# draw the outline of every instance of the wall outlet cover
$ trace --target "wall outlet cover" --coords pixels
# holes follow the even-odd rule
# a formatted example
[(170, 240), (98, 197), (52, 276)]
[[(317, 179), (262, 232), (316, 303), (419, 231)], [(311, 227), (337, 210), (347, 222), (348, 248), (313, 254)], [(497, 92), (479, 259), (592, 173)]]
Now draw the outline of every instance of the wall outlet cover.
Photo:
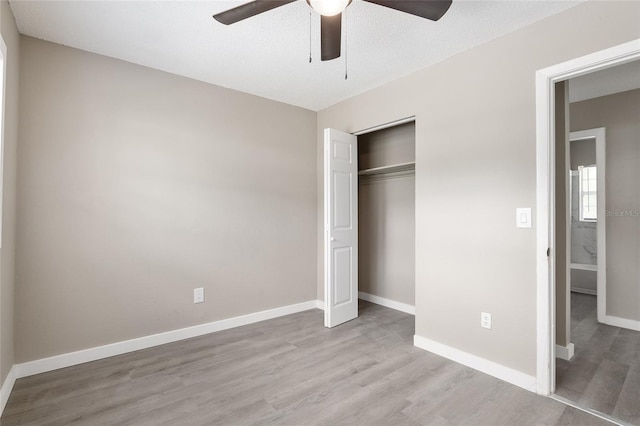
[(481, 313), (481, 327), (488, 329), (491, 329), (491, 322), (492, 322), (490, 313), (482, 312)]
[(195, 288), (193, 292), (193, 302), (194, 304), (198, 303), (202, 303), (205, 301), (204, 292), (204, 288)]

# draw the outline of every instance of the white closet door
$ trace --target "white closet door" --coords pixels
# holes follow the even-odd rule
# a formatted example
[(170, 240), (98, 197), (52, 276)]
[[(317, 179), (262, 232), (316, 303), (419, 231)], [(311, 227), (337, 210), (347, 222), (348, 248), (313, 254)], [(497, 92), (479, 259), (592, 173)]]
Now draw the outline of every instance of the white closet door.
[(356, 318), (358, 314), (358, 199), (357, 138), (352, 135), (332, 129), (325, 129), (324, 134), (324, 191), (325, 195), (324, 206), (324, 229), (325, 239), (324, 243), (325, 277), (325, 327), (333, 327)]

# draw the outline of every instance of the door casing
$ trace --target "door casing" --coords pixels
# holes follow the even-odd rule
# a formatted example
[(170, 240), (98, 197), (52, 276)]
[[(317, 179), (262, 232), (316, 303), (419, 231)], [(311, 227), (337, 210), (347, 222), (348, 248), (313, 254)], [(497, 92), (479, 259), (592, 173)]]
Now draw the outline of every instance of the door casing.
[(555, 139), (554, 105), (555, 101), (554, 84), (558, 82), (630, 62), (640, 59), (640, 38), (616, 46), (536, 71), (536, 210), (537, 224), (536, 228), (537, 323), (536, 376), (536, 390), (538, 394), (549, 395), (554, 391), (555, 385), (555, 249), (555, 225), (553, 220), (555, 213)]

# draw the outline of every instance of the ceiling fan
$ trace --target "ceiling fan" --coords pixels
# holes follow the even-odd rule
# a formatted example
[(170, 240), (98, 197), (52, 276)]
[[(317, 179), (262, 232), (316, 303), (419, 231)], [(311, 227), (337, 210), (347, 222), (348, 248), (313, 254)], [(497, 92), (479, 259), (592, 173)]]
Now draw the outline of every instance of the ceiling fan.
[[(342, 13), (351, 2), (351, 0), (306, 0), (310, 7), (321, 15), (321, 61), (333, 60), (341, 55), (341, 33)], [(453, 0), (363, 0), (365, 1), (431, 20), (436, 22), (446, 13)], [(217, 21), (226, 25), (232, 24), (262, 13), (293, 2), (298, 0), (255, 0), (212, 16)]]

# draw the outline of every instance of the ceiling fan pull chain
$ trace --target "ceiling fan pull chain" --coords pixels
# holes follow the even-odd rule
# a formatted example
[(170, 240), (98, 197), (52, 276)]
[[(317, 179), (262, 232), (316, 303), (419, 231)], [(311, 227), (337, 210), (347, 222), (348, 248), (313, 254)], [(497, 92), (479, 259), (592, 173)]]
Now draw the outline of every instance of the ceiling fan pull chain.
[(310, 10), (309, 15), (310, 19), (309, 20), (309, 63), (312, 63), (312, 14)]
[(347, 13), (346, 8), (343, 12), (344, 26), (344, 38), (345, 68), (345, 80), (349, 79), (348, 78), (348, 72), (347, 51)]

